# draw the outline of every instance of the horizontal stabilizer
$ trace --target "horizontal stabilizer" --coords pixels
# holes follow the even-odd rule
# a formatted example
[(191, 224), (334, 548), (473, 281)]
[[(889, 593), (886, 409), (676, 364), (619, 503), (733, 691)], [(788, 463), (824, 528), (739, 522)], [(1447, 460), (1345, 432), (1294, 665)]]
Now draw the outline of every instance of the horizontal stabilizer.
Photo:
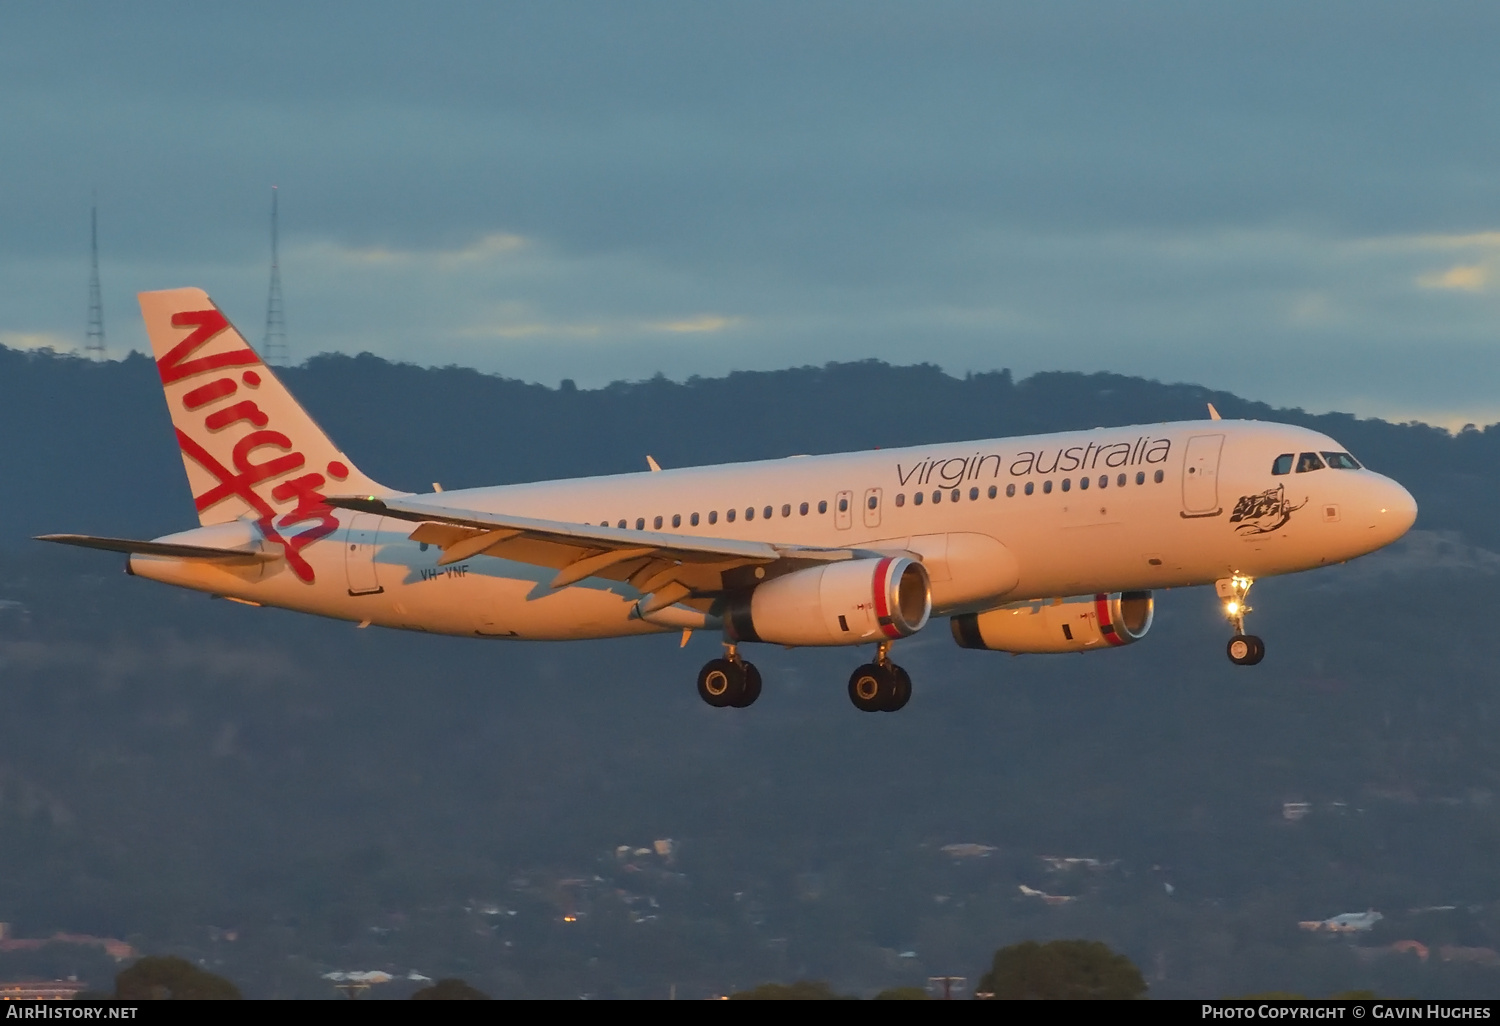
[(39, 540), (129, 554), (151, 555), (191, 559), (257, 562), (269, 561), (279, 557), (275, 554), (248, 550), (72, 534), (49, 534), (35, 537)]

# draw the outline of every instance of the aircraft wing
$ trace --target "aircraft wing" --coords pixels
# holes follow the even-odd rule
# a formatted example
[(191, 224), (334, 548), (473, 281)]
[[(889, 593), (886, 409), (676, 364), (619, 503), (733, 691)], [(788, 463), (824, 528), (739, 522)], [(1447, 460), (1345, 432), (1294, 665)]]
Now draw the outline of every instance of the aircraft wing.
[(578, 524), (447, 507), (420, 500), (363, 496), (335, 496), (324, 500), (331, 506), (418, 523), (410, 539), (440, 546), (443, 551), (439, 565), (485, 555), (557, 569), (550, 587), (561, 588), (592, 576), (627, 582), (650, 598), (643, 600), (641, 611), (645, 613), (679, 602), (707, 606), (713, 595), (730, 587), (744, 574), (746, 587), (754, 583), (754, 568), (779, 563), (806, 565), (851, 559), (866, 554), (856, 549), (807, 547)]

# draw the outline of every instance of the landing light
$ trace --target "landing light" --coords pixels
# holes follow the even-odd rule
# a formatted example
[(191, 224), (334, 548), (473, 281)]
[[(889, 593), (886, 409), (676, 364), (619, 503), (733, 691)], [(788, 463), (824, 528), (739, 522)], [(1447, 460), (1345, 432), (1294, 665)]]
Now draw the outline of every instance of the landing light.
[(1235, 615), (1239, 609), (1239, 605), (1236, 601), (1231, 601), (1226, 604), (1226, 611), (1231, 615)]

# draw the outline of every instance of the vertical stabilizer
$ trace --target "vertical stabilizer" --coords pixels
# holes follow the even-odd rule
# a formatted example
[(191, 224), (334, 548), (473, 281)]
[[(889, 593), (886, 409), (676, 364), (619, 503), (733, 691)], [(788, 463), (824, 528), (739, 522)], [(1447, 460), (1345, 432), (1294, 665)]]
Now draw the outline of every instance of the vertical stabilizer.
[(254, 519), (270, 542), (283, 544), (289, 564), (307, 581), (312, 574), (298, 554), (303, 547), (333, 532), (339, 526), (333, 510), (322, 501), (330, 489), (342, 493), (391, 494), (361, 473), (321, 430), (201, 288), (140, 293), (142, 312), (201, 524), (207, 526), (245, 518)]

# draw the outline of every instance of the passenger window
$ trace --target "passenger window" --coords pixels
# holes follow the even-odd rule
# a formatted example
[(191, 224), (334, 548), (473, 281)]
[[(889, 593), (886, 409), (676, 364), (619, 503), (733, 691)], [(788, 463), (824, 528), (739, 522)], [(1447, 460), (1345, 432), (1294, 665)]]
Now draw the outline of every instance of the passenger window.
[(653, 528), (657, 530), (661, 529), (663, 525), (663, 517), (659, 515), (653, 519)]
[(690, 525), (695, 527), (699, 525), (700, 521), (699, 513), (695, 512), (690, 515)]
[(998, 488), (995, 484), (988, 487), (988, 499), (995, 499), (998, 494)]
[(627, 526), (627, 522), (624, 518), (618, 521), (617, 527), (620, 529), (625, 529)]
[(674, 514), (672, 518), (672, 524), (673, 528), (679, 528), (681, 525), (681, 514)]
[(1028, 481), (1025, 485), (1024, 491), (1027, 496), (1034, 494), (1034, 482)]
[(790, 517), (792, 508), (790, 504), (784, 504), (782, 508), (782, 516), (785, 518)]
[(818, 510), (819, 514), (826, 514), (828, 505), (826, 500), (821, 500), (818, 504)]
[(726, 511), (726, 518), (727, 522), (732, 523), (736, 520), (737, 515), (737, 511), (732, 508)]
[(1288, 453), (1284, 453), (1274, 459), (1271, 473), (1276, 476), (1285, 475), (1291, 473), (1294, 459), (1294, 454)]
[(1087, 490), (1091, 485), (1090, 479), (1086, 477), (1082, 477), (1080, 480), (1079, 486), (1081, 490)]
[(1324, 463), (1316, 453), (1308, 452), (1300, 453), (1297, 463), (1296, 470), (1297, 473), (1310, 472), (1326, 468)]
[(1154, 473), (1154, 482), (1159, 484), (1164, 482), (1164, 471), (1159, 469)]
[(958, 502), (960, 499), (961, 493), (959, 489), (952, 489), (951, 500), (954, 502)]
[(711, 526), (717, 523), (718, 515), (717, 511), (710, 511), (708, 518), (708, 522)]
[(1099, 479), (1099, 487), (1104, 488), (1108, 487), (1109, 481), (1108, 475), (1101, 475)]
[(1067, 492), (1071, 490), (1071, 479), (1066, 478), (1061, 481), (1061, 489), (1063, 492)]
[(1007, 484), (1006, 493), (1007, 498), (1014, 497), (1015, 493), (1015, 483)]
[(799, 509), (799, 515), (806, 516), (809, 512), (809, 504), (806, 502), (801, 502)]
[(878, 497), (872, 495), (867, 498), (867, 509), (873, 510), (877, 508), (878, 502)]
[(1044, 481), (1042, 490), (1044, 494), (1051, 494), (1053, 487), (1053, 481), (1049, 479)]
[(1322, 455), (1331, 469), (1361, 469), (1361, 465), (1349, 454), (1345, 452), (1323, 452)]
[(763, 508), (763, 519), (771, 519), (773, 515), (773, 507), (768, 505)]
[(636, 531), (644, 530), (645, 526), (645, 522), (644, 518), (637, 518), (636, 523)]
[(840, 498), (838, 501), (838, 512), (847, 512), (849, 508), (849, 502), (847, 498)]
[(898, 493), (895, 499), (895, 506), (899, 508), (904, 507), (905, 501), (905, 497), (904, 493)]
[(971, 487), (969, 497), (971, 501), (977, 500), (979, 497), (979, 491), (978, 487)]
[(913, 501), (915, 505), (923, 505), (925, 493), (918, 492), (913, 495)]
[(933, 503), (940, 503), (942, 500), (942, 492), (939, 490), (935, 490), (932, 494), (932, 499)]
[(1127, 474), (1122, 473), (1117, 476), (1117, 487), (1125, 487), (1127, 483)]
[(1136, 477), (1136, 485), (1143, 485), (1145, 482), (1145, 474), (1142, 470), (1142, 472), (1137, 472)]
[(755, 511), (753, 507), (747, 507), (745, 514), (745, 519), (752, 522), (755, 517)]

